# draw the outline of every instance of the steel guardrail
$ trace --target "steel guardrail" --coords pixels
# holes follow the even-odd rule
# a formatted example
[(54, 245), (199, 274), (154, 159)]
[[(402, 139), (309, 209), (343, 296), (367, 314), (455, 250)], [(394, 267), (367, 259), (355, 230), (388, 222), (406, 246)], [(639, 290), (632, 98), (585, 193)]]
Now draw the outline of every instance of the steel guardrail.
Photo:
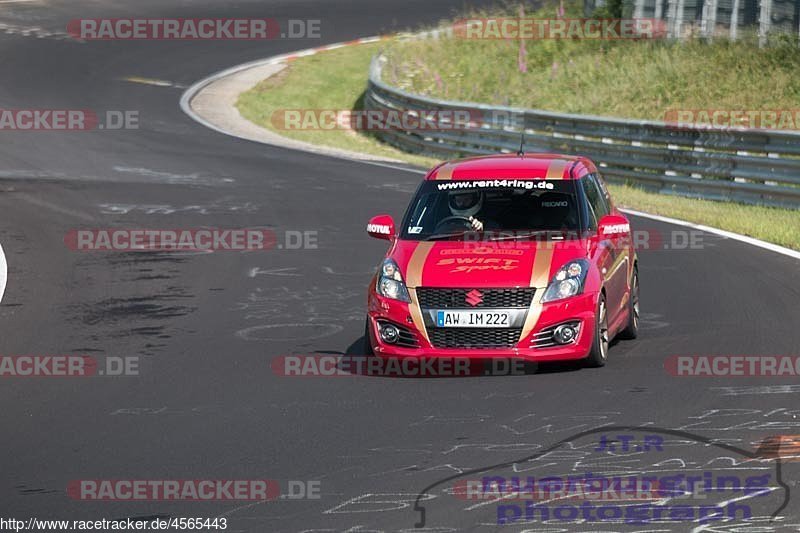
[(386, 58), (379, 54), (372, 59), (364, 102), (365, 109), (384, 112), (423, 113), (435, 111), (466, 111), (482, 120), (467, 127), (416, 130), (384, 129), (374, 132), (381, 140), (406, 151), (447, 158), (518, 151), (521, 132), (525, 131), (525, 150), (586, 155), (598, 165), (604, 177), (614, 182), (629, 182), (664, 193), (776, 206), (800, 208), (800, 133), (782, 130), (760, 130), (741, 128), (715, 128), (703, 126), (679, 126), (658, 121), (621, 119), (597, 116), (557, 113), (537, 110), (442, 100), (410, 93), (383, 82), (381, 75)]

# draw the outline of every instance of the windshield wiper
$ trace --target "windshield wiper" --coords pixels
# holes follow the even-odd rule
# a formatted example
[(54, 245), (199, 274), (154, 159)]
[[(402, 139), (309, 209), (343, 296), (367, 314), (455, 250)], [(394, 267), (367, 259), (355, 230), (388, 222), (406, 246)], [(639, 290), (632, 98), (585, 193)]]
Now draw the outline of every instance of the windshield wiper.
[(465, 231), (450, 233), (434, 234), (429, 236), (424, 240), (428, 241), (437, 240), (441, 240), (459, 236), (464, 235), (472, 230), (465, 230)]
[(552, 230), (536, 230), (534, 231), (530, 231), (514, 233), (510, 233), (502, 234), (490, 239), (492, 241), (513, 240), (517, 240), (526, 238), (541, 234), (560, 234), (563, 238), (563, 232), (556, 231)]

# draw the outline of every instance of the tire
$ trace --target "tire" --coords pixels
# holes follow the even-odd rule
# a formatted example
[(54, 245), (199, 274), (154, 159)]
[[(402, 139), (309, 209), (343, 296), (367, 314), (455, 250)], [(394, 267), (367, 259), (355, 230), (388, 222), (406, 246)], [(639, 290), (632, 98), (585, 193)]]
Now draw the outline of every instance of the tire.
[(620, 332), (620, 338), (629, 340), (636, 339), (638, 334), (640, 320), (639, 301), (639, 290), (638, 267), (634, 267), (634, 270), (631, 282), (631, 294), (629, 300), (629, 319), (625, 329)]
[(605, 296), (601, 293), (598, 303), (597, 311), (595, 317), (595, 327), (591, 349), (589, 354), (585, 360), (585, 365), (589, 367), (601, 367), (605, 365), (607, 361), (610, 340), (608, 328), (608, 315)]
[(363, 349), (364, 355), (369, 356), (373, 356), (374, 352), (372, 348), (371, 343), (369, 340), (369, 335), (370, 321), (368, 315), (365, 322), (364, 336), (363, 345)]

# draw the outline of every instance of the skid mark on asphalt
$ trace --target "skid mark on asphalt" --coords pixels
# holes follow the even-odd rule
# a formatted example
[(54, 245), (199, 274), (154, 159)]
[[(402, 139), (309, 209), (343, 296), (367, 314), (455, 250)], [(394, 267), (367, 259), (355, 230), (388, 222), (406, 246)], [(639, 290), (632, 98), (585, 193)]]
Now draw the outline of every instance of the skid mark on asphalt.
[[(800, 385), (775, 385), (771, 386), (755, 386), (733, 387), (712, 387), (711, 390), (718, 391), (724, 396), (735, 396), (771, 394), (793, 394), (800, 393)], [(800, 421), (797, 426), (800, 427)]]
[(187, 86), (164, 80), (150, 78), (137, 76), (128, 76), (119, 79), (121, 81), (152, 86), (169, 88), (186, 89)]
[(236, 335), (244, 340), (253, 341), (279, 341), (312, 340), (323, 338), (337, 333), (343, 330), (342, 326), (335, 324), (313, 323), (280, 323), (278, 324), (271, 324), (254, 326), (237, 331)]
[(327, 275), (344, 276), (352, 276), (365, 277), (367, 278), (376, 272), (373, 270), (349, 271), (343, 272), (341, 271), (337, 271), (330, 267), (327, 266), (322, 268), (322, 272)]
[[(244, 340), (253, 341), (301, 341), (314, 340), (334, 335), (344, 330), (342, 323), (348, 321), (363, 320), (363, 312), (357, 307), (357, 301), (361, 295), (345, 287), (328, 285), (323, 287), (313, 286), (295, 290), (287, 287), (257, 287), (234, 305), (232, 311), (244, 312), (244, 320), (256, 320), (268, 322), (245, 327), (235, 332), (236, 336)], [(265, 273), (251, 270), (247, 273), (251, 277)], [(274, 275), (292, 275), (293, 271), (285, 271)]]
[[(114, 282), (114, 297), (67, 304), (65, 315), (78, 325), (74, 334), (84, 340), (83, 344), (107, 346), (104, 351), (109, 351), (109, 341), (118, 350), (120, 341), (126, 339), (126, 350), (135, 349), (140, 355), (153, 355), (167, 346), (160, 341), (174, 337), (178, 332), (172, 324), (173, 320), (190, 315), (198, 309), (192, 302), (193, 296), (187, 287), (178, 284), (181, 278), (180, 265), (188, 259), (155, 252), (92, 255), (81, 255), (75, 266), (76, 277), (73, 282), (77, 288), (96, 283), (92, 273), (100, 271), (106, 272)], [(147, 293), (141, 294), (142, 277), (148, 278)], [(93, 342), (86, 343), (87, 338)]]
[(114, 166), (113, 171), (124, 174), (132, 174), (146, 178), (149, 181), (155, 183), (162, 183), (178, 185), (189, 185), (193, 184), (202, 185), (213, 185), (230, 184), (235, 182), (234, 178), (224, 177), (215, 177), (204, 175), (200, 173), (182, 174), (156, 170), (139, 167)]
[(94, 217), (88, 214), (61, 206), (26, 193), (18, 193), (14, 196), (32, 205), (50, 210), (54, 212), (87, 221), (94, 221)]
[(254, 213), (258, 211), (258, 205), (249, 202), (239, 203), (232, 203), (229, 197), (204, 205), (193, 205), (177, 206), (169, 204), (138, 204), (104, 203), (98, 205), (102, 214), (125, 215), (133, 213), (142, 213), (148, 215), (167, 215), (188, 213), (206, 215), (236, 213)]
[[(534, 413), (527, 414), (517, 418), (510, 424), (502, 424), (501, 428), (515, 435), (525, 435), (545, 433), (554, 433), (570, 431), (574, 432), (587, 429), (601, 425), (611, 424), (612, 420), (622, 413), (617, 412), (610, 412), (606, 413), (597, 413), (590, 415), (579, 415), (570, 417), (556, 416), (549, 416), (541, 417)], [(564, 426), (563, 424), (565, 420), (580, 422), (580, 423)], [(604, 423), (598, 423), (603, 420), (608, 421)]]
[(427, 424), (460, 424), (458, 425), (469, 423), (483, 423), (493, 418), (492, 415), (484, 414), (474, 414), (476, 415), (464, 416), (451, 416), (429, 415), (424, 416), (422, 420), (410, 423), (409, 426), (419, 426)]
[(247, 273), (248, 277), (253, 278), (259, 275), (267, 275), (287, 277), (301, 277), (301, 274), (296, 273), (297, 268), (293, 267), (265, 269), (258, 267), (253, 267)]
[[(24, 37), (31, 37), (35, 38), (65, 41), (69, 41), (78, 44), (85, 44), (85, 40), (74, 38), (65, 32), (55, 31), (50, 31), (37, 26), (24, 26), (7, 23), (0, 23), (0, 32), (9, 35), (18, 35)], [(0, 4), (7, 3), (22, 3), (22, 0), (0, 0)]]

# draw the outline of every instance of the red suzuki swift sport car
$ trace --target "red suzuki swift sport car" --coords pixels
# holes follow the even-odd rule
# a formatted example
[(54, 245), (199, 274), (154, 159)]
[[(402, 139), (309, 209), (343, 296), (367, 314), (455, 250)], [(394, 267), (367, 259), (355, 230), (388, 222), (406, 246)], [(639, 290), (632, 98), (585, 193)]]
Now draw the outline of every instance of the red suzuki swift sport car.
[(390, 215), (372, 217), (366, 229), (371, 236), (390, 241), (389, 249), (369, 287), (365, 342), (367, 353), (393, 357), (514, 357), (533, 361), (584, 360), (592, 367), (606, 364), (610, 342), (616, 335), (635, 339), (639, 325), (639, 291), (637, 257), (633, 248), (629, 220), (616, 209), (594, 163), (583, 157), (535, 154), (478, 157), (443, 163), (429, 171), (416, 193), (398, 229)]

